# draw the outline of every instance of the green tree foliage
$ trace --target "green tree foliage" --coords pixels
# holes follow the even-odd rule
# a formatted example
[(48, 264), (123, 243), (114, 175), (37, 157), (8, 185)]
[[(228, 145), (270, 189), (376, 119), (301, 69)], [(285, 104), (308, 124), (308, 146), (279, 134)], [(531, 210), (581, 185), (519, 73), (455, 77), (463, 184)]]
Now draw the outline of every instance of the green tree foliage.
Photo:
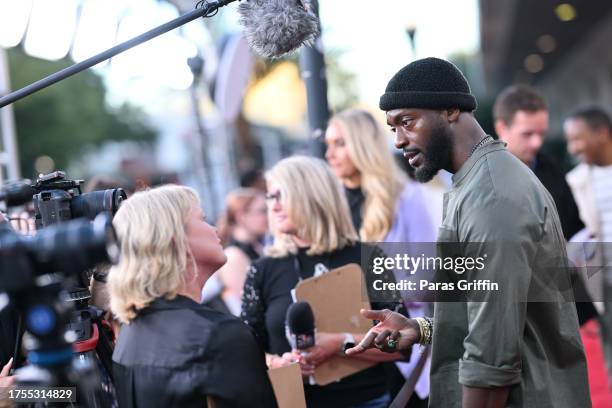
[[(150, 142), (156, 138), (156, 132), (147, 124), (143, 112), (129, 105), (124, 105), (117, 109), (109, 107), (105, 101), (105, 88), (101, 78), (92, 71), (88, 70), (29, 96), (15, 103), (14, 108), (21, 169), (24, 177), (36, 177), (34, 166), (35, 159), (43, 154), (49, 156), (54, 160), (56, 169), (64, 169), (72, 159), (76, 158), (87, 149), (107, 141), (132, 140)], [(21, 49), (11, 49), (8, 53), (12, 88), (17, 89), (22, 87), (70, 65), (70, 60), (47, 61), (29, 57)]]

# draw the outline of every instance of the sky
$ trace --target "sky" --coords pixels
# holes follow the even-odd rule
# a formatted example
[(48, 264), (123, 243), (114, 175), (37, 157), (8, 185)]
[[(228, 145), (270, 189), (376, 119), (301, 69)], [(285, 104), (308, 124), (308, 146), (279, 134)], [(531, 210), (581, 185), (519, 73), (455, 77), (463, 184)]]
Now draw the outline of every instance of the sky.
[[(414, 59), (429, 56), (446, 57), (455, 52), (474, 52), (478, 47), (478, 0), (380, 0), (375, 2), (360, 0), (320, 0), (324, 47), (343, 50), (342, 65), (357, 75), (359, 92), (362, 103), (375, 106), (389, 78), (399, 69)], [(179, 15), (172, 5), (154, 0), (13, 0), (0, 0), (0, 46), (11, 47), (22, 41), (28, 54), (49, 59), (60, 59), (69, 52), (74, 60), (79, 61), (111, 46), (115, 40), (123, 41)], [(102, 64), (95, 69), (103, 75), (110, 90), (109, 102), (118, 104), (124, 101), (129, 101), (154, 111), (163, 107), (165, 97), (168, 93), (185, 91), (191, 83), (192, 77), (185, 60), (199, 52), (210, 56), (215, 45), (199, 20), (194, 22), (125, 53), (113, 60), (111, 64)], [(228, 31), (240, 30), (235, 3), (220, 10), (217, 25)], [(405, 29), (410, 25), (416, 26), (415, 44), (416, 56), (412, 50)], [(77, 22), (75, 10), (78, 4), (84, 4), (80, 18)], [(30, 23), (24, 39), (27, 16), (31, 9)]]
[[(357, 74), (361, 97), (365, 104), (377, 106), (379, 97), (383, 93), (387, 83), (394, 73), (413, 60), (430, 56), (444, 58), (456, 52), (475, 52), (479, 45), (479, 21), (477, 0), (381, 0), (374, 2), (367, 2), (363, 0), (321, 0), (321, 17), (324, 29), (323, 40), (325, 47), (336, 48), (347, 50), (343, 59), (343, 64)], [(415, 37), (416, 56), (413, 52), (406, 30), (408, 26), (416, 26)], [(365, 7), (372, 4), (380, 5), (377, 7)]]

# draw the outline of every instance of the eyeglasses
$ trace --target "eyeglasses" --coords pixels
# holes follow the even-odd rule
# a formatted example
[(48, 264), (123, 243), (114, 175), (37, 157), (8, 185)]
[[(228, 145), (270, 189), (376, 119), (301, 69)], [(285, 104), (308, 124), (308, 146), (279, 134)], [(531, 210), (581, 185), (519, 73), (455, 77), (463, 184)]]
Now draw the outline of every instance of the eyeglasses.
[(281, 191), (279, 190), (274, 193), (270, 193), (266, 194), (265, 199), (266, 197), (266, 201), (271, 202), (275, 201), (276, 203), (280, 204), (281, 202)]

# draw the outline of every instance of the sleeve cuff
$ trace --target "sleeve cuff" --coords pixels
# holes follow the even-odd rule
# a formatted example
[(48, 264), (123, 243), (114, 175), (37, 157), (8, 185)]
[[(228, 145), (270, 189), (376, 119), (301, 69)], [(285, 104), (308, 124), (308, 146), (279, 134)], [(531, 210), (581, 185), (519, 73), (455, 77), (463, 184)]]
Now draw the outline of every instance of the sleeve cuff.
[(519, 383), (521, 380), (521, 369), (515, 368), (508, 366), (497, 367), (470, 360), (465, 360), (461, 359), (459, 362), (459, 383), (466, 386), (484, 388), (491, 388), (504, 387)]

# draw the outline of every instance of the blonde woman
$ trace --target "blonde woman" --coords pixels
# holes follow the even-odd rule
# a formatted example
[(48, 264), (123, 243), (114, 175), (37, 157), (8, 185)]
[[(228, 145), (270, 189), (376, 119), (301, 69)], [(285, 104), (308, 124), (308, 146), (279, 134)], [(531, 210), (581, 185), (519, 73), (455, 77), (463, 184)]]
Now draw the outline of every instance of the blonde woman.
[[(426, 244), (436, 242), (436, 232), (428, 211), (422, 187), (407, 179), (395, 160), (389, 147), (390, 136), (368, 111), (357, 109), (350, 109), (337, 114), (330, 121), (325, 136), (327, 160), (344, 187), (349, 204), (353, 223), (363, 241), (389, 242), (402, 243), (401, 252), (407, 252), (412, 250), (420, 254), (424, 251), (433, 252), (435, 246)], [(397, 365), (403, 376), (396, 370), (390, 367), (388, 371), (392, 393), (397, 392), (403, 383), (403, 378), (409, 375), (419, 358), (415, 349), (410, 363), (401, 363)], [(429, 393), (428, 371), (424, 369), (409, 407), (427, 406), (426, 399)], [(408, 311), (413, 318), (427, 313), (427, 304), (416, 302), (410, 302)], [(414, 300), (415, 292), (405, 293), (408, 300)], [(397, 281), (407, 276), (396, 276)], [(393, 249), (401, 250), (396, 244)], [(406, 243), (420, 243), (411, 245)]]
[(115, 380), (120, 407), (200, 407), (205, 405), (206, 397), (212, 397), (218, 407), (277, 406), (266, 372), (264, 355), (251, 331), (238, 320), (199, 304), (201, 289), (207, 279), (227, 261), (215, 229), (207, 223), (194, 190), (180, 186), (165, 186), (138, 193), (122, 204), (113, 221), (121, 242), (121, 259), (119, 264), (111, 268), (108, 279), (112, 311), (123, 324), (113, 356)]
[[(285, 314), (292, 301), (291, 292), (300, 281), (350, 263), (361, 263), (361, 245), (350, 218), (347, 202), (340, 184), (324, 161), (307, 157), (292, 157), (281, 161), (266, 174), (270, 226), (274, 239), (274, 244), (266, 249), (267, 256), (254, 262), (247, 276), (244, 289), (242, 317), (245, 322), (254, 328), (267, 353), (267, 359), (269, 367), (279, 367), (296, 360), (300, 361), (303, 376), (312, 375), (315, 367), (333, 356), (341, 354), (345, 346), (362, 338), (361, 333), (332, 333), (318, 332), (315, 346), (307, 351), (307, 357), (303, 358), (292, 352), (285, 334)], [(308, 407), (386, 407), (389, 403), (383, 367), (379, 364), (327, 386), (305, 385)], [(389, 293), (387, 302), (373, 302), (373, 308), (402, 310), (396, 293)], [(375, 362), (394, 360), (405, 357), (397, 353), (386, 356), (381, 353), (373, 352), (360, 357)], [(380, 278), (387, 281), (393, 280), (389, 273), (384, 273)], [(367, 283), (372, 278), (366, 274)]]
[(357, 109), (350, 109), (337, 114), (331, 119), (325, 135), (327, 161), (344, 186), (349, 203), (353, 222), (362, 241), (409, 242), (434, 242), (436, 238), (433, 226), (429, 218), (421, 187), (409, 181), (397, 164), (389, 148), (389, 135), (368, 111)]

